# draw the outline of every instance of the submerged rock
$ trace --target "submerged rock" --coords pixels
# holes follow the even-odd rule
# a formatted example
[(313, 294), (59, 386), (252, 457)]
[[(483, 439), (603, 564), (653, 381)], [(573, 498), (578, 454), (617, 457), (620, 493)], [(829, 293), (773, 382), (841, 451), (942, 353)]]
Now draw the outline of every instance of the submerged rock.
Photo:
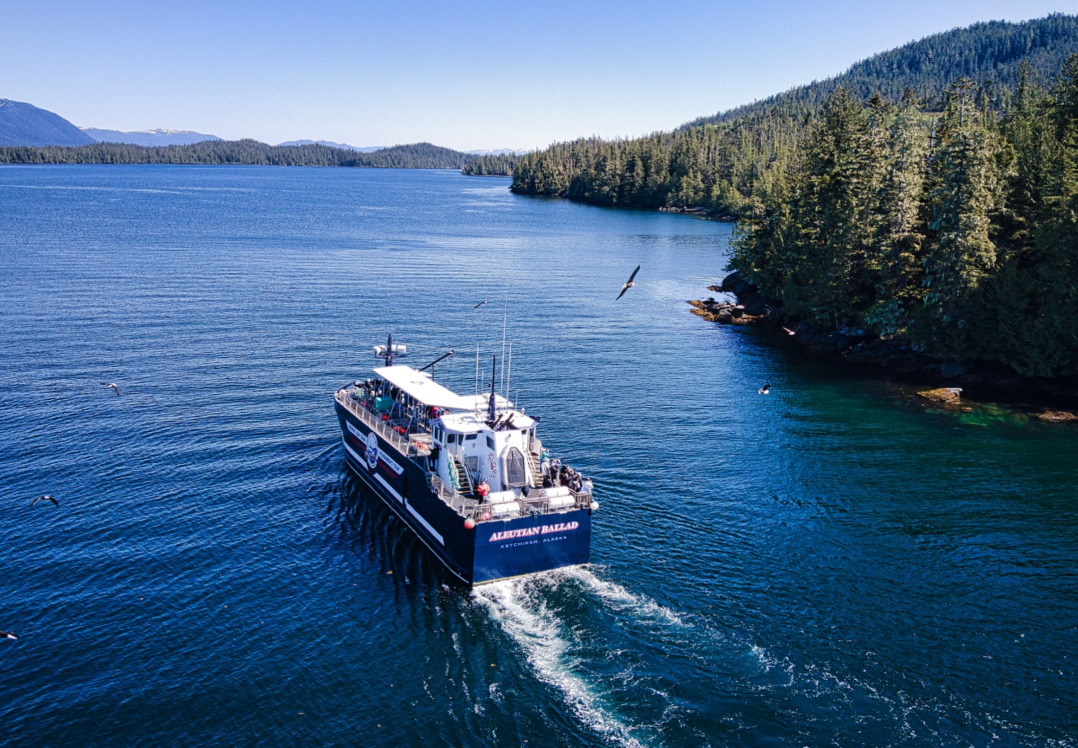
[(1048, 422), (1078, 422), (1078, 414), (1069, 411), (1049, 410), (1045, 410), (1034, 415), (1041, 420)]
[(962, 388), (937, 388), (937, 389), (918, 391), (916, 394), (920, 397), (939, 404), (948, 405), (958, 405), (961, 401)]

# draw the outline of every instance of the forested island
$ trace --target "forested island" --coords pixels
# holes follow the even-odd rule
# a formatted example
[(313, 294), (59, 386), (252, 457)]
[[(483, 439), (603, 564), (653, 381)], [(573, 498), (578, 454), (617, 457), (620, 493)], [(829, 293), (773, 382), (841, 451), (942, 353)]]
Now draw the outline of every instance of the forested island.
[(473, 176), (512, 176), (521, 156), (511, 153), (504, 153), (500, 154), (491, 154), (479, 156), (462, 167), (461, 171), (464, 175)]
[[(920, 357), (953, 362), (954, 377), (968, 373), (962, 362), (995, 362), (1025, 376), (1058, 379), (1078, 374), (1078, 57), (1074, 55), (1048, 90), (1023, 77), (1009, 106), (998, 116), (976, 85), (965, 79), (952, 84), (940, 116), (928, 116), (911, 91), (895, 104), (874, 96), (865, 104), (844, 87), (835, 90), (783, 171), (775, 173), (752, 210), (744, 212), (735, 229), (731, 267), (738, 272), (722, 288), (739, 294), (748, 317), (775, 321), (825, 348), (844, 351), (855, 360), (908, 364)], [(701, 304), (702, 311), (718, 318), (731, 311), (725, 304)]]
[[(667, 209), (696, 209), (736, 221), (731, 264), (735, 274), (715, 289), (736, 293), (741, 303), (695, 302), (698, 313), (723, 322), (767, 321), (787, 328), (795, 340), (860, 361), (918, 374), (933, 372), (975, 388), (985, 379), (1002, 386), (1037, 384), (1048, 395), (1078, 398), (1078, 36), (1078, 18), (1053, 16), (1024, 24), (989, 23), (936, 36), (859, 64), (845, 75), (665, 133), (632, 140), (583, 139), (524, 156), (516, 166), (512, 189), (517, 193), (559, 195), (601, 205)], [(969, 70), (980, 72), (979, 79), (940, 77)]]
[(208, 141), (187, 145), (152, 147), (113, 143), (97, 143), (92, 145), (60, 147), (0, 147), (0, 164), (178, 164), (201, 165), (254, 165), (442, 169), (461, 169), (479, 157), (426, 143), (396, 146), (366, 153), (314, 144), (294, 146), (271, 146), (252, 139), (234, 141)]
[(896, 102), (909, 90), (925, 112), (939, 113), (951, 83), (964, 77), (978, 82), (980, 102), (998, 112), (1012, 102), (1024, 64), (1028, 78), (1045, 84), (1059, 74), (1065, 61), (1078, 50), (1078, 16), (1056, 15), (1023, 23), (988, 22), (932, 36), (855, 64), (844, 74), (688, 124), (676, 130), (633, 139), (602, 140), (588, 137), (521, 156), (513, 171), (512, 191), (523, 194), (557, 195), (598, 205), (640, 208), (703, 208), (718, 217), (731, 219), (758, 208), (775, 181), (784, 178), (828, 97), (839, 86), (864, 101), (874, 94)]

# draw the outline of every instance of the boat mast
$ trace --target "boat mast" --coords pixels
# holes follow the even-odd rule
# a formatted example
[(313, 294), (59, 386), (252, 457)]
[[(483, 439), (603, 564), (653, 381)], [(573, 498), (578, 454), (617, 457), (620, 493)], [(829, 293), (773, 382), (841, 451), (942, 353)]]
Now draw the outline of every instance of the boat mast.
[(512, 341), (509, 344), (509, 355), (507, 364), (507, 368), (505, 384), (505, 396), (508, 401), (509, 398), (511, 369)]
[(501, 372), (501, 384), (504, 388), (506, 341), (508, 295), (506, 293), (503, 315), (503, 327), (502, 350), (502, 354), (503, 362)]
[(488, 425), (493, 426), (496, 419), (495, 385), (497, 377), (497, 356), (494, 355), (492, 365), (492, 375), (488, 409)]

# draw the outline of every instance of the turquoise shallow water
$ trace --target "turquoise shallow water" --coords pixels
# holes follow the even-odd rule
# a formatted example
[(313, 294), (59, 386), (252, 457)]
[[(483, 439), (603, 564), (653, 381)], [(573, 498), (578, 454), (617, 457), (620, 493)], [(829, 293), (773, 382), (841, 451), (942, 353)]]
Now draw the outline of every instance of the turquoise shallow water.
[[(812, 359), (759, 331), (714, 326), (690, 314), (686, 304), (722, 275), (730, 227), (685, 216), (608, 210), (509, 195), (504, 179), (471, 179), (449, 172), (203, 167), (85, 167), (0, 168), (0, 628), (17, 631), (19, 642), (0, 641), (0, 746), (265, 745), (821, 746), (1072, 746), (1078, 743), (1078, 430), (1040, 424), (991, 407), (959, 415), (933, 410), (885, 384)], [(331, 392), (371, 368), (370, 346), (392, 331), (423, 363), (451, 347), (461, 354), (437, 376), (465, 392), (474, 388), (474, 346), (500, 351), (502, 301), (508, 293), (513, 395), (541, 420), (544, 441), (595, 480), (598, 501), (591, 567), (465, 592), (447, 586), (448, 576), (344, 468)], [(638, 286), (615, 304), (616, 289), (639, 263)], [(61, 508), (28, 504), (44, 491), (58, 496)], [(117, 381), (119, 398), (98, 383)]]

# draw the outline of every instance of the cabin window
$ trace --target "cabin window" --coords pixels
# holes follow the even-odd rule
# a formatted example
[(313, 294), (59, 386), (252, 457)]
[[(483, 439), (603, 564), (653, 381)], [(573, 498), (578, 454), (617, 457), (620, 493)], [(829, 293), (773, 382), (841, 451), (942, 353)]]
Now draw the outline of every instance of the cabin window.
[(449, 433), (447, 436), (447, 444), (455, 444), (457, 440), (457, 434)]
[(486, 442), (489, 449), (496, 452), (495, 442), (492, 437), (488, 435), (486, 438)]
[(516, 447), (510, 448), (506, 456), (506, 470), (505, 472), (507, 485), (511, 487), (517, 487), (525, 485), (526, 481), (525, 472), (525, 463), (523, 455)]
[(478, 435), (474, 434), (469, 434), (464, 437), (466, 441), (472, 441), (476, 439)]

